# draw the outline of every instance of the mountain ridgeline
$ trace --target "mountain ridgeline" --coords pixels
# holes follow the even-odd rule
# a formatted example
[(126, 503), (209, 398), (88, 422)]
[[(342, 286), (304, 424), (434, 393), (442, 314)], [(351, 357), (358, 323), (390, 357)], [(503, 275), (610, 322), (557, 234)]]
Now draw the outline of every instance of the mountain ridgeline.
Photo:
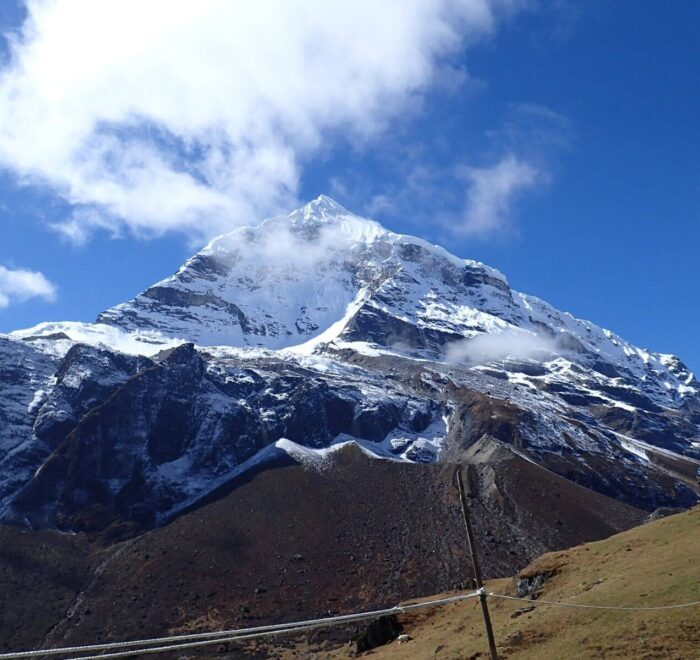
[(639, 349), (607, 330), (558, 310), (537, 298), (512, 290), (503, 274), (480, 263), (459, 258), (421, 239), (395, 234), (322, 196), (294, 212), (214, 239), (173, 274), (132, 299), (102, 312), (95, 323), (48, 323), (0, 337), (0, 521), (28, 527), (101, 533), (118, 528), (127, 535), (160, 526), (231, 491), (262, 470), (293, 465), (322, 468), (351, 445), (373, 460), (428, 465), (508, 454), (585, 488), (639, 509), (689, 506), (698, 500), (695, 473), (700, 462), (700, 384), (677, 357)]

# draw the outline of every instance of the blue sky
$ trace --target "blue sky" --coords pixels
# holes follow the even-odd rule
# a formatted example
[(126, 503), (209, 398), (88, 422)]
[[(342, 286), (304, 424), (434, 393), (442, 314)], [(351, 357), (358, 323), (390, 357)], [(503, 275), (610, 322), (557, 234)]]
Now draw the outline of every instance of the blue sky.
[[(418, 1), (397, 4), (369, 24), (363, 12), (339, 18), (344, 30), (325, 34), (329, 18), (246, 16), (239, 22), (278, 35), (274, 44), (299, 38), (311, 60), (267, 80), (278, 50), (224, 43), (230, 31), (212, 35), (212, 26), (225, 19), (186, 15), (172, 30), (202, 47), (172, 55), (199, 87), (183, 87), (164, 64), (172, 47), (160, 17), (117, 2), (114, 9), (134, 26), (137, 59), (100, 33), (102, 17), (80, 1), (72, 11), (35, 9), (36, 33), (10, 59), (7, 40), (1, 42), (5, 78), (0, 111), (0, 264), (6, 271), (39, 273), (56, 288), (53, 293), (35, 281), (0, 300), (0, 332), (49, 320), (92, 320), (102, 309), (129, 298), (177, 268), (208, 236), (326, 193), (358, 213), (372, 216), (393, 230), (423, 236), (462, 256), (481, 260), (504, 271), (513, 286), (613, 330), (640, 346), (678, 354), (694, 371), (700, 371), (698, 265), (700, 238), (700, 39), (700, 3), (663, 4), (649, 0), (504, 3), (470, 0), (463, 12)], [(251, 70), (251, 81), (282, 87), (279, 97), (261, 97), (254, 84), (222, 89), (221, 77), (238, 73), (236, 66)], [(26, 15), (21, 2), (0, 4), (0, 32), (19, 30)], [(86, 135), (100, 138), (99, 150), (69, 151)], [(140, 37), (161, 44), (153, 52), (137, 50)], [(398, 23), (392, 12), (414, 11), (417, 18)], [(59, 110), (36, 107), (53, 102), (65, 90)], [(383, 28), (398, 36), (389, 44), (380, 43)], [(121, 169), (118, 180), (103, 172), (113, 164)], [(89, 67), (83, 62), (88, 49), (98, 52)], [(196, 73), (215, 69), (216, 83)], [(19, 61), (35, 74), (21, 77)], [(139, 160), (139, 177), (126, 166)], [(82, 44), (73, 54), (61, 43)], [(59, 29), (70, 42), (52, 38)]]

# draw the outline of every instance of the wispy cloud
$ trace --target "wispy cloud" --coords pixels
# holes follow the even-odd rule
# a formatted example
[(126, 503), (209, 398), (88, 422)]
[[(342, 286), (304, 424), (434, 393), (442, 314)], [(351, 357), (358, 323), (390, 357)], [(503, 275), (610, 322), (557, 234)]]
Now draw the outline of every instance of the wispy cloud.
[(541, 357), (557, 352), (556, 342), (552, 339), (520, 330), (513, 329), (494, 334), (484, 334), (471, 338), (452, 343), (447, 346), (446, 353), (448, 360), (473, 366), (486, 364), (490, 362), (507, 359), (520, 360)]
[(72, 205), (76, 213), (60, 225), (64, 234), (81, 242), (98, 228), (156, 236), (172, 230), (203, 237), (294, 205), (305, 163), (335, 139), (362, 141), (385, 130), (393, 119), (415, 105), (431, 86), (457, 85), (467, 75), (450, 60), (470, 40), (492, 34), (500, 18), (529, 3), (525, 0), (360, 0), (342, 3), (325, 0), (288, 0), (274, 3), (220, 0), (27, 0), (28, 19), (13, 40), (12, 56), (0, 79), (0, 164), (23, 180), (49, 186)]
[(40, 272), (23, 269), (11, 269), (0, 265), (0, 308), (6, 308), (12, 303), (26, 300), (32, 298), (42, 298), (48, 301), (53, 301), (56, 297), (56, 287)]
[(570, 148), (575, 139), (574, 131), (567, 117), (543, 105), (534, 103), (517, 103), (509, 106), (505, 120), (500, 128), (488, 133), (495, 150), (512, 152), (544, 169), (552, 167), (561, 154)]
[[(573, 144), (574, 136), (569, 120), (564, 116), (544, 106), (530, 103), (511, 104), (502, 125), (485, 133), (485, 145), (478, 153), (478, 158), (450, 154), (451, 158), (435, 158), (432, 152), (439, 152), (441, 144), (393, 144), (392, 171), (398, 175), (391, 182), (382, 181), (383, 189), (378, 190), (370, 175), (347, 171), (343, 179), (334, 179), (333, 188), (341, 198), (354, 207), (361, 208), (370, 216), (385, 219), (413, 220), (417, 228), (431, 227), (442, 232), (438, 240), (447, 241), (466, 237), (485, 241), (506, 238), (518, 232), (519, 206), (527, 195), (547, 186), (556, 176), (561, 155)], [(367, 191), (374, 193), (367, 199)]]
[(516, 227), (518, 204), (524, 195), (548, 184), (552, 179), (558, 158), (562, 152), (569, 148), (573, 140), (573, 131), (566, 117), (544, 106), (531, 103), (511, 104), (503, 125), (489, 134), (492, 145), (491, 163), (483, 166), (461, 166), (457, 168), (457, 176), (466, 182), (466, 199), (462, 214), (454, 223), (452, 228), (456, 233), (480, 239), (500, 238), (511, 233)]
[(491, 237), (510, 229), (514, 205), (523, 193), (547, 182), (548, 176), (533, 165), (511, 154), (507, 154), (493, 166), (477, 168), (473, 167), (460, 167), (460, 174), (467, 182), (466, 204), (463, 214), (457, 221), (454, 227), (456, 233), (483, 238)]

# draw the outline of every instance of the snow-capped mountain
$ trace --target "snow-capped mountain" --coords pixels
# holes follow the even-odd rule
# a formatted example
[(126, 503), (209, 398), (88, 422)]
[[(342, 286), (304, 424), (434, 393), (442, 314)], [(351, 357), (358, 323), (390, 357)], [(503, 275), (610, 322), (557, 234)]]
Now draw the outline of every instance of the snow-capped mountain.
[[(629, 382), (662, 404), (675, 405), (699, 394), (697, 382), (676, 356), (658, 354), (635, 347), (609, 331), (559, 311), (537, 298), (511, 290), (504, 275), (481, 263), (458, 258), (418, 238), (395, 234), (373, 221), (358, 217), (323, 195), (291, 215), (269, 219), (256, 228), (243, 228), (213, 240), (207, 247), (185, 263), (177, 273), (153, 286), (134, 299), (103, 312), (97, 321), (133, 332), (150, 331), (202, 345), (250, 346), (323, 352), (319, 347), (366, 349), (373, 345), (408, 355), (455, 358), (483, 364), (485, 358), (532, 357), (535, 353), (553, 377), (577, 363), (616, 382)], [(476, 341), (472, 351), (468, 340), (488, 334), (496, 337), (493, 342)], [(575, 370), (565, 378), (581, 376)]]
[(0, 337), (0, 420), (0, 517), (71, 528), (105, 525), (119, 517), (151, 525), (169, 517), (261, 462), (283, 460), (322, 462), (338, 446), (353, 441), (373, 456), (428, 463), (494, 436), (518, 453), (570, 479), (645, 508), (694, 502), (694, 471), (700, 462), (700, 385), (678, 358), (637, 348), (611, 332), (557, 310), (538, 298), (512, 290), (503, 274), (480, 263), (459, 258), (421, 239), (395, 234), (322, 196), (296, 211), (214, 239), (176, 272), (131, 300), (103, 312), (95, 324), (51, 323)]

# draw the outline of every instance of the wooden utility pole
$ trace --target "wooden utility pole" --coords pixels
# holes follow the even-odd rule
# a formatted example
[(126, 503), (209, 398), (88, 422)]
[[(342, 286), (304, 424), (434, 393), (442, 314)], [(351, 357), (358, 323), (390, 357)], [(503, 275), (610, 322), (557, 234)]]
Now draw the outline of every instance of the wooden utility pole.
[(475, 540), (469, 516), (468, 507), (462, 475), (461, 467), (459, 466), (455, 469), (464, 523), (466, 529), (469, 547), (473, 565), (474, 575), (482, 611), (484, 623), (486, 629), (490, 653), (492, 660), (498, 660), (498, 655), (487, 603), (487, 597), (483, 584), (481, 570), (476, 547)]

